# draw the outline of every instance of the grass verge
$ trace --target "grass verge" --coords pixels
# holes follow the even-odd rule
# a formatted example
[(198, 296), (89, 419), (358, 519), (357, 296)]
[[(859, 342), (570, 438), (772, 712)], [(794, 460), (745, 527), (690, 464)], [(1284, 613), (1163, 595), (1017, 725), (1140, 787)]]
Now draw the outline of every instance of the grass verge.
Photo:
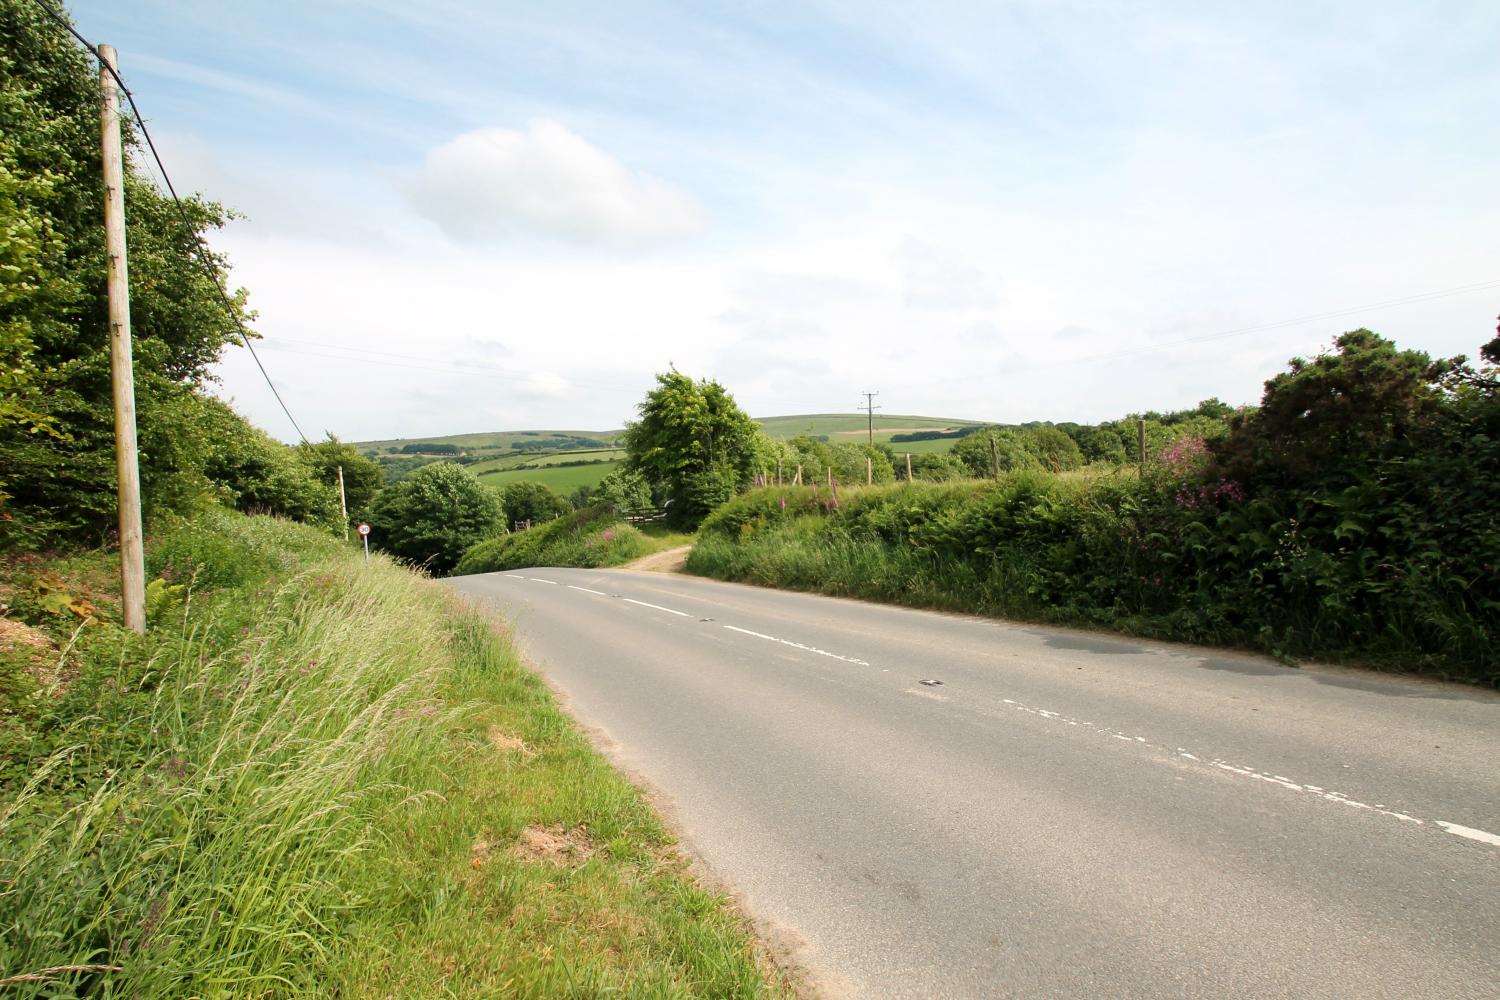
[(602, 508), (587, 508), (523, 531), (485, 540), (471, 547), (456, 566), (452, 575), (463, 575), (537, 566), (596, 568), (621, 565), (665, 549), (689, 544), (693, 537), (658, 525), (633, 526)]
[(152, 629), (143, 639), (107, 624), (81, 625), (87, 614), (111, 618), (108, 596), (80, 582), (105, 565), (10, 563), (0, 663), (0, 984), (10, 996), (751, 997), (789, 994), (728, 906), (688, 877), (668, 833), (638, 792), (600, 758), (490, 624), (437, 585), (379, 558), (363, 565), (354, 553), (310, 529), (268, 519), (221, 514), (174, 528), (151, 545)]

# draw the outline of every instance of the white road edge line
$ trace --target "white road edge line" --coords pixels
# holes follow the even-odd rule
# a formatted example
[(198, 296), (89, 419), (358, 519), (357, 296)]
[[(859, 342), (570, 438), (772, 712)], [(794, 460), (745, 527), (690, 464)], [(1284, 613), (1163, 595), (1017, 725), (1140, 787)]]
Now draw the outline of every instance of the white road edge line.
[(624, 598), (625, 601), (642, 606), (665, 612), (684, 617), (695, 617), (688, 613), (637, 600), (628, 598)]
[(557, 585), (559, 584), (555, 581), (539, 578), (526, 578), (533, 582), (537, 582), (552, 585)]
[(1434, 820), (1435, 824), (1441, 827), (1447, 832), (1462, 837), (1495, 846), (1500, 847), (1500, 836), (1488, 832), (1443, 821)]
[(606, 594), (599, 591), (573, 585), (567, 585), (568, 589), (584, 592), (601, 596), (609, 596)]
[(865, 666), (871, 666), (869, 662), (855, 658), (847, 657), (814, 647), (745, 629), (730, 625), (723, 625), (724, 628), (759, 638), (783, 644), (806, 651), (854, 664)]

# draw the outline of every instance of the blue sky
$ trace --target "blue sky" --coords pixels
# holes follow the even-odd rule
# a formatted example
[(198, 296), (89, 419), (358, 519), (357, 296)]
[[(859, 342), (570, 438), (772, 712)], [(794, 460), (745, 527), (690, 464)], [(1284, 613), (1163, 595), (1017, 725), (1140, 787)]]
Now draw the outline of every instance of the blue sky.
[[(259, 312), (262, 357), (304, 429), (351, 439), (529, 427), (618, 427), (664, 367), (720, 378), (753, 414), (852, 410), (866, 388), (890, 411), (1001, 420), (1096, 420), (1213, 397), (1248, 403), (1285, 361), (1361, 324), (1434, 354), (1475, 353), (1500, 314), (1500, 209), (1497, 204), (1500, 6), (1488, 2), (585, 4), (323, 2), (231, 4), (87, 1), (72, 6), (82, 32), (113, 45), (179, 185), (224, 201), (246, 215), (216, 237)], [(284, 439), (293, 433), (241, 350), (222, 364), (223, 392), (254, 420)]]

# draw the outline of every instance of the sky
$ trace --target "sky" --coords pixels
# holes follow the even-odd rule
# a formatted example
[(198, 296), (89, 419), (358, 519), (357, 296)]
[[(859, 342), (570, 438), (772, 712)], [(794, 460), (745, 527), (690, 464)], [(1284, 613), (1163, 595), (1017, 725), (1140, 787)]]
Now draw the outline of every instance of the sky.
[[(526, 428), (618, 429), (666, 368), (720, 380), (752, 416), (855, 411), (871, 390), (886, 412), (997, 421), (1097, 421), (1218, 399), (1254, 404), (1265, 379), (1360, 325), (1433, 355), (1477, 354), (1500, 314), (1500, 58), (1500, 5), (1488, 0), (1313, 2), (775, 2), (699, 3), (310, 0), (225, 4), (186, 0), (75, 0), (70, 10), (85, 37), (111, 44), (177, 185), (228, 205), (239, 215), (210, 241), (232, 259), (234, 284), (249, 289), (262, 363), (307, 436), (363, 440)], [(246, 351), (231, 347), (218, 370), (220, 394), (281, 440), (297, 437)]]

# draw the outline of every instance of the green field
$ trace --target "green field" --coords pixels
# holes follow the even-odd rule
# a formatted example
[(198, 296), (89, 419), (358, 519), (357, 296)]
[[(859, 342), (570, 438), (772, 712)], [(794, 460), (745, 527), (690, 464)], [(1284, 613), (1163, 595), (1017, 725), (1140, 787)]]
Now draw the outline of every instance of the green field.
[[(528, 453), (513, 449), (511, 444), (556, 438), (579, 437), (616, 443), (624, 431), (614, 429), (601, 431), (551, 430), (503, 431), (354, 442), (358, 449), (388, 454), (387, 449), (412, 444), (456, 445), (469, 455), (483, 459), (468, 466), (482, 481), (501, 484), (523, 478), (545, 483), (555, 489), (570, 491), (580, 485), (595, 485), (624, 458), (621, 449), (586, 448)], [(826, 436), (830, 442), (865, 442), (868, 418), (861, 412), (792, 415), (754, 418), (772, 438), (790, 438), (805, 434), (816, 437)], [(953, 439), (890, 443), (891, 434), (919, 430), (951, 430), (980, 423), (974, 420), (877, 413), (874, 424), (874, 442), (889, 445), (896, 454), (920, 454), (945, 451), (952, 447)], [(516, 470), (519, 465), (544, 466), (596, 457), (612, 459), (611, 464), (558, 469)]]
[[(549, 430), (503, 431), (354, 442), (362, 450), (378, 450), (415, 443), (452, 444), (469, 451), (510, 450), (512, 443), (552, 437), (583, 437), (615, 442), (624, 431), (618, 428), (609, 430)], [(805, 414), (755, 418), (771, 437), (788, 438), (803, 434), (826, 435), (833, 441), (863, 439), (867, 428), (866, 416), (859, 412), (845, 413)], [(875, 437), (878, 442), (887, 441), (891, 434), (906, 430), (932, 430), (953, 429), (983, 423), (975, 420), (890, 414), (877, 414), (875, 418)]]
[(398, 448), (410, 444), (451, 444), (470, 452), (498, 449), (504, 451), (511, 449), (512, 444), (540, 438), (569, 437), (582, 437), (611, 442), (621, 434), (620, 429), (605, 431), (569, 430), (534, 430), (479, 432), (451, 435), (390, 439), (354, 442), (355, 446), (362, 450), (375, 450), (383, 452), (390, 447)]
[(524, 467), (543, 467), (583, 461), (618, 461), (626, 457), (623, 449), (582, 449), (570, 451), (525, 455), (503, 455), (469, 465), (470, 471), (479, 476), (489, 473), (512, 470)]
[[(847, 414), (808, 414), (761, 418), (756, 419), (769, 435), (775, 438), (789, 438), (806, 434), (814, 437), (827, 436), (830, 443), (842, 442), (865, 443), (868, 431), (867, 418), (863, 413)], [(906, 453), (919, 454), (948, 451), (954, 443), (954, 439), (946, 439), (912, 442), (890, 442), (891, 435), (898, 433), (925, 430), (954, 430), (980, 423), (971, 420), (888, 414), (877, 414), (874, 421), (874, 441), (878, 444), (887, 445), (898, 455)]]
[(480, 482), (498, 488), (517, 481), (529, 481), (542, 483), (558, 493), (566, 495), (580, 486), (596, 487), (604, 477), (622, 465), (620, 460), (579, 466), (551, 467), (501, 470), (485, 472), (478, 475)]

